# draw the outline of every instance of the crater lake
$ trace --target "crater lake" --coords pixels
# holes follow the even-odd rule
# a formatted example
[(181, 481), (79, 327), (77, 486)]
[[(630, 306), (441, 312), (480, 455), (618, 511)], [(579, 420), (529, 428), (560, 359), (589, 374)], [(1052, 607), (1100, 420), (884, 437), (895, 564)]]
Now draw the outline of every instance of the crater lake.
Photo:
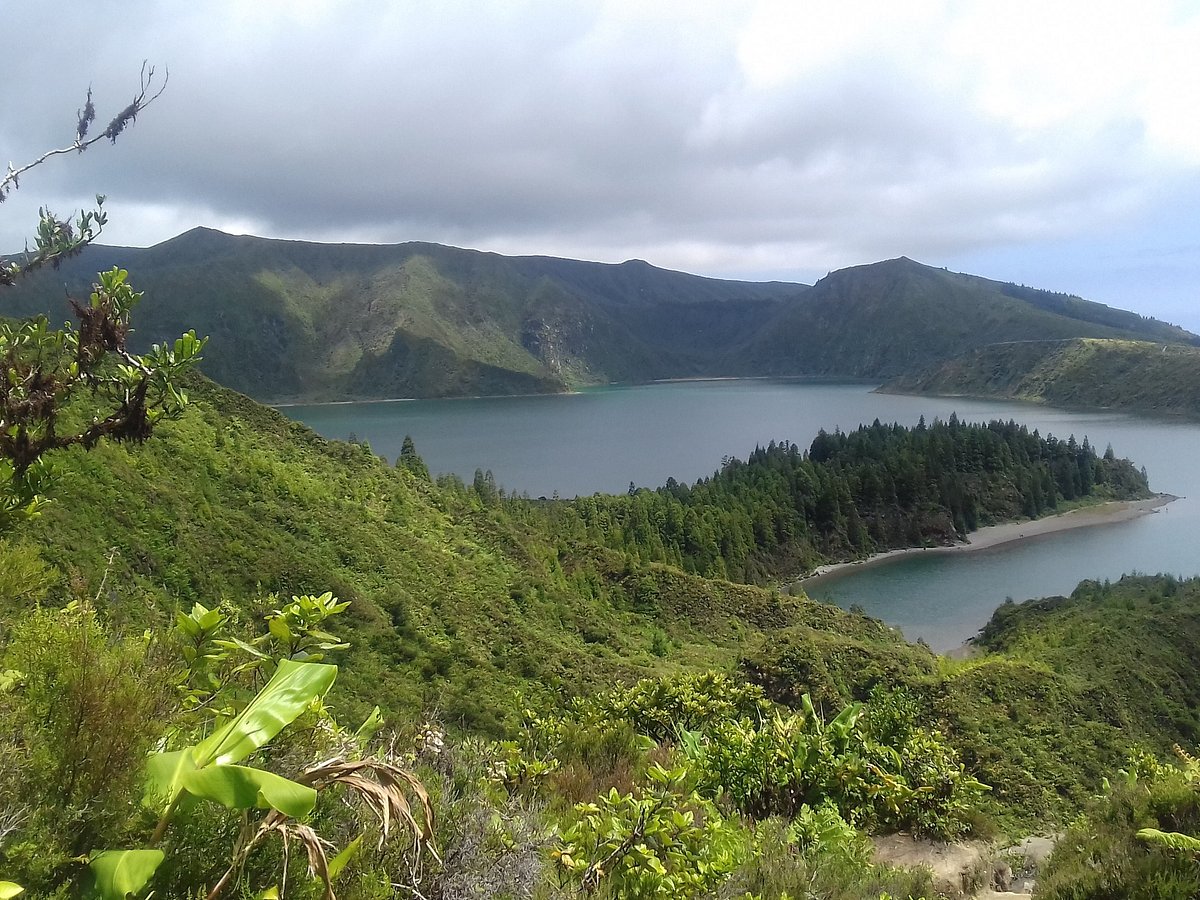
[(573, 394), (286, 406), (281, 411), (329, 438), (365, 440), (375, 452), (394, 460), (408, 434), (433, 473), (455, 473), (470, 483), (477, 469), (490, 471), (506, 491), (546, 497), (625, 491), (631, 486), (657, 488), (670, 477), (689, 483), (713, 473), (727, 455), (744, 459), (756, 446), (785, 441), (807, 448), (820, 429), (849, 431), (875, 420), (911, 425), (956, 414), (962, 421), (1015, 420), (1046, 436), (1086, 438), (1102, 453), (1107, 445), (1148, 471), (1152, 488), (1181, 498), (1151, 514), (1126, 521), (1066, 531), (971, 553), (903, 556), (876, 567), (846, 571), (809, 587), (810, 596), (847, 608), (856, 605), (938, 650), (950, 650), (975, 634), (1001, 602), (1070, 592), (1081, 579), (1116, 579), (1128, 572), (1200, 575), (1200, 424), (1102, 412), (1078, 412), (1015, 402), (874, 393), (874, 384), (796, 380), (715, 380), (590, 388)]

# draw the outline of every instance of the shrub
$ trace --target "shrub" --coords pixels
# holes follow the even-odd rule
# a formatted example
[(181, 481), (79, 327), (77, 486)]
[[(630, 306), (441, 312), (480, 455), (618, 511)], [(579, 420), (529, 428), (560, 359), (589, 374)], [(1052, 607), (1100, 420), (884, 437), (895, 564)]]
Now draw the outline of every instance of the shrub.
[(658, 741), (675, 739), (681, 729), (700, 730), (720, 723), (745, 719), (756, 721), (767, 715), (772, 707), (765, 698), (761, 689), (723, 673), (711, 672), (689, 673), (662, 678), (642, 679), (632, 686), (620, 688), (576, 703), (572, 712), (582, 721), (627, 721), (639, 733)]
[(688, 898), (698, 896), (719, 884), (736, 868), (747, 852), (746, 832), (734, 821), (724, 819), (712, 803), (683, 788), (687, 772), (654, 767), (649, 771), (650, 786), (638, 796), (611, 791), (594, 802), (576, 806), (579, 819), (563, 832), (560, 844), (553, 852), (562, 880), (588, 892), (603, 889), (611, 896), (639, 900), (654, 898)]
[(1133, 752), (1128, 767), (1101, 797), (1095, 799), (1082, 817), (1068, 830), (1038, 876), (1039, 895), (1054, 900), (1097, 900), (1144, 897), (1159, 900), (1180, 900), (1200, 896), (1200, 867), (1194, 850), (1175, 846), (1172, 836), (1183, 833), (1200, 834), (1200, 772), (1190, 757), (1181, 765), (1161, 765), (1146, 753)]
[(975, 807), (986, 787), (966, 774), (953, 749), (946, 745), (936, 733), (914, 727), (894, 746), (875, 740), (864, 726), (862, 703), (849, 706), (827, 724), (816, 712), (806, 695), (802, 714), (778, 715), (758, 726), (745, 721), (726, 723), (704, 735), (689, 732), (681, 742), (706, 796), (725, 795), (741, 812), (754, 818), (797, 816), (802, 808), (830, 802), (855, 826), (869, 829), (908, 828), (947, 838), (965, 831), (966, 814)]
[(0, 791), (10, 803), (21, 804), (28, 814), (7, 852), (9, 867), (33, 866), (24, 883), (31, 889), (43, 888), (60, 876), (71, 858), (90, 850), (102, 836), (106, 842), (123, 833), (139, 809), (145, 756), (161, 735), (170, 697), (168, 672), (153, 657), (148, 637), (112, 634), (103, 627), (90, 605), (74, 602), (63, 609), (31, 611), (13, 627), (2, 668), (14, 670), (16, 680), (11, 689), (0, 695), (0, 729), (6, 753), (0, 759)]

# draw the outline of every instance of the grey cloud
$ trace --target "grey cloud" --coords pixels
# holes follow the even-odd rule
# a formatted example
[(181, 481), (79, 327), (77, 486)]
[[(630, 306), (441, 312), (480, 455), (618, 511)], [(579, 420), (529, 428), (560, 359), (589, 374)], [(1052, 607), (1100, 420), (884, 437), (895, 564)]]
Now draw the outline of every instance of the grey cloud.
[[(247, 221), (267, 234), (328, 239), (429, 240), (594, 258), (648, 257), (654, 262), (724, 272), (752, 259), (764, 273), (828, 268), (894, 255), (949, 257), (1084, 231), (1150, 203), (1152, 183), (1137, 122), (1032, 134), (1013, 131), (972, 108), (967, 76), (940, 82), (865, 54), (835, 61), (806, 80), (763, 89), (744, 82), (731, 34), (747, 11), (740, 5), (722, 6), (720, 28), (660, 13), (655, 27), (625, 27), (600, 4), (330, 4), (331, 19), (280, 5), (276, 18), (249, 6), (108, 3), (74, 10), (49, 30), (54, 10), (23, 3), (14, 24), (28, 34), (48, 34), (66, 64), (47, 69), (45, 47), (24, 41), (0, 60), (0, 79), (21, 86), (0, 110), (2, 151), (18, 161), (70, 135), (72, 114), (90, 80), (103, 116), (124, 102), (143, 56), (171, 68), (170, 89), (115, 148), (95, 148), (82, 159), (59, 161), (29, 178), (21, 194), (75, 206), (100, 189), (129, 211), (141, 204), (212, 215), (205, 225)], [(0, 215), (0, 248), (25, 233), (8, 203)]]

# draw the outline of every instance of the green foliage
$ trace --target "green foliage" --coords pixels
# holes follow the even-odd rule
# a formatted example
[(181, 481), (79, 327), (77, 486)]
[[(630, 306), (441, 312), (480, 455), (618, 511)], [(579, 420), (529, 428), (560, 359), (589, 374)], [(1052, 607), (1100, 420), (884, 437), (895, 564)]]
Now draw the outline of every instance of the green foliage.
[[(672, 481), (655, 491), (641, 490), (622, 495), (597, 495), (549, 505), (547, 515), (556, 530), (572, 532), (639, 559), (669, 564), (709, 577), (761, 583), (808, 568), (825, 559), (843, 560), (893, 548), (950, 544), (983, 525), (1053, 512), (1063, 501), (1143, 496), (1149, 491), (1144, 478), (1129, 461), (1099, 457), (1087, 443), (1040, 436), (1011, 421), (964, 425), (954, 417), (913, 428), (875, 423), (847, 434), (821, 432), (806, 453), (787, 443), (757, 448), (746, 462), (729, 458), (718, 472), (690, 487)], [(637, 583), (634, 603), (654, 607), (653, 584)]]
[(0, 610), (7, 614), (29, 608), (43, 599), (60, 580), (58, 575), (42, 558), (36, 547), (26, 542), (11, 542), (0, 537)]
[[(185, 691), (183, 709), (171, 710), (169, 664), (154, 655), (164, 647), (147, 633), (135, 641), (113, 636), (90, 606), (75, 603), (63, 610), (30, 612), (12, 633), (4, 664), (17, 665), (0, 694), (0, 725), (6, 737), (0, 757), (0, 785), (5, 791), (5, 845), (0, 847), (0, 865), (45, 893), (80, 880), (79, 861), (87, 861), (90, 894), (107, 899), (141, 894), (148, 886), (191, 894), (204, 883), (208, 897), (217, 897), (248, 867), (261, 876), (263, 842), (275, 834), (304, 848), (314, 875), (327, 887), (350, 855), (328, 859), (326, 842), (312, 826), (331, 817), (317, 806), (321, 790), (338, 790), (374, 816), (381, 842), (395, 827), (409, 832), (417, 859), (427, 848), (433, 820), (428, 797), (418, 778), (392, 758), (362, 756), (364, 736), (379, 726), (378, 711), (354, 734), (341, 728), (321, 702), (337, 674), (335, 665), (281, 658), (273, 662), (271, 679), (243, 704), (241, 685), (219, 681), (208, 700), (213, 710), (232, 708), (214, 722), (196, 714), (193, 691)], [(211, 664), (226, 616), (197, 604), (191, 614), (177, 617), (189, 670)], [(310, 626), (342, 611), (343, 605), (326, 596), (297, 598), (287, 605), (297, 634), (319, 633)], [(242, 821), (221, 826), (197, 800), (238, 811)], [(280, 738), (281, 731), (304, 718), (307, 736)], [(211, 850), (226, 845), (231, 855), (222, 876)], [(351, 814), (331, 816), (343, 829), (362, 826)], [(144, 845), (130, 850), (93, 850), (91, 846), (117, 843)], [(151, 837), (143, 802), (159, 815)], [(202, 858), (191, 841), (205, 832)], [(293, 778), (272, 769), (300, 767)]]
[(1175, 832), (1164, 832), (1155, 828), (1142, 828), (1137, 831), (1136, 836), (1139, 840), (1177, 852), (1194, 856), (1200, 853), (1200, 838)]
[(1200, 415), (1200, 347), (1129, 340), (1079, 339), (1060, 341), (1045, 341), (987, 346), (946, 362), (929, 372), (896, 380), (888, 387), (897, 391), (1008, 397), (1066, 407), (1121, 409), (1137, 412), (1195, 417)]
[(725, 721), (758, 720), (769, 714), (771, 706), (759, 688), (721, 672), (681, 673), (671, 677), (642, 679), (627, 688), (620, 688), (576, 701), (572, 710), (573, 717), (584, 722), (626, 721), (638, 732), (656, 741), (673, 740), (684, 730), (698, 730)]
[(94, 895), (105, 900), (126, 900), (130, 896), (139, 894), (153, 876), (155, 871), (164, 859), (164, 851), (153, 849), (143, 850), (109, 851), (94, 852), (89, 859), (89, 867), (93, 880), (91, 885)]
[(1094, 703), (1101, 704), (1103, 717), (1126, 730), (1126, 740), (1141, 740), (1166, 751), (1173, 743), (1200, 744), (1200, 720), (1195, 709), (1195, 697), (1200, 695), (1200, 669), (1196, 665), (1196, 642), (1200, 634), (1200, 617), (1196, 612), (1200, 597), (1200, 580), (1160, 576), (1124, 576), (1117, 582), (1082, 581), (1069, 597), (1049, 598), (1000, 608), (980, 634), (979, 645), (1012, 657), (1038, 660), (1062, 679), (1093, 685)]
[[(378, 703), (385, 715), (418, 713), (426, 705), (436, 705), (449, 722), (497, 735), (519, 724), (518, 690), (541, 702), (666, 671), (733, 667), (741, 643), (795, 621), (818, 621), (833, 630), (867, 633), (867, 621), (770, 591), (710, 581), (659, 566), (627, 575), (623, 559), (582, 542), (560, 540), (544, 531), (532, 506), (506, 503), (483, 509), (470, 493), (439, 487), (346, 446), (327, 441), (246, 399), (198, 380), (188, 383), (189, 409), (181, 420), (165, 423), (152, 440), (136, 448), (98, 446), (91, 454), (69, 451), (59, 457), (63, 483), (70, 486), (72, 503), (52, 504), (39, 520), (25, 527), (23, 541), (58, 572), (75, 571), (94, 595), (107, 567), (110, 584), (121, 585), (119, 606), (103, 591), (97, 605), (120, 620), (154, 628), (199, 604), (229, 619), (223, 641), (240, 641), (269, 656), (288, 652), (276, 643), (258, 642), (258, 623), (316, 584), (349, 603), (337, 628), (323, 628), (351, 645), (330, 702), (359, 721)], [(249, 677), (231, 670), (252, 660), (251, 652), (240, 646), (228, 659), (204, 663), (219, 681)], [(657, 606), (641, 611), (628, 602), (627, 585), (645, 577), (656, 587)], [(197, 708), (211, 709), (207, 674), (192, 682)], [(654, 654), (654, 627), (669, 635), (672, 650), (663, 658)], [(870, 632), (891, 643), (899, 642), (876, 624)]]
[(615, 789), (595, 802), (577, 805), (578, 820), (564, 832), (553, 854), (565, 877), (588, 893), (604, 888), (609, 895), (639, 900), (646, 898), (685, 898), (698, 896), (718, 884), (734, 870), (746, 852), (745, 835), (737, 824), (724, 819), (712, 803), (682, 789), (688, 773), (655, 766), (649, 772), (649, 786), (641, 796), (619, 794)]
[(128, 284), (128, 271), (115, 268), (100, 274), (86, 304), (73, 304), (80, 324), (51, 330), (45, 316), (16, 322), (0, 321), (0, 364), (6, 377), (0, 380), (0, 510), (0, 530), (38, 513), (48, 477), (42, 458), (48, 453), (77, 445), (89, 450), (102, 440), (143, 441), (161, 420), (179, 417), (188, 397), (178, 386), (178, 379), (199, 361), (204, 342), (191, 330), (169, 345), (154, 345), (145, 355), (134, 355), (125, 348), (132, 312), (142, 296)]
[(815, 808), (804, 806), (794, 820), (768, 819), (755, 823), (750, 852), (742, 864), (718, 890), (716, 896), (730, 900), (799, 898), (818, 897), (833, 900), (856, 900), (887, 897), (912, 898), (934, 897), (929, 868), (905, 870), (872, 865), (873, 848), (863, 834), (844, 821), (833, 806), (826, 804)]
[(831, 803), (852, 824), (872, 831), (910, 829), (950, 838), (966, 831), (966, 815), (976, 808), (986, 788), (965, 772), (954, 751), (937, 734), (909, 726), (903, 740), (892, 744), (877, 741), (865, 727), (862, 704), (851, 705), (825, 723), (805, 696), (805, 711), (790, 715), (777, 714), (761, 724), (729, 721), (702, 734), (687, 734), (681, 744), (699, 780), (700, 791), (709, 796), (725, 795), (741, 812), (754, 818), (796, 817), (802, 808)]
[(122, 835), (140, 801), (144, 758), (160, 734), (169, 703), (163, 662), (156, 658), (148, 636), (115, 634), (106, 629), (88, 604), (75, 603), (62, 610), (36, 610), (22, 616), (12, 628), (0, 667), (19, 673), (15, 686), (0, 695), (0, 791), (10, 809), (20, 810), (23, 823), (11, 845), (3, 848), (7, 867), (24, 872), (24, 883), (39, 887), (60, 876), (70, 859), (91, 849), (105, 835)]
[(430, 481), (430, 473), (425, 463), (416, 451), (415, 444), (410, 435), (405, 435), (402, 444), (401, 451), (396, 461), (396, 466), (405, 468), (415, 476)]
[[(178, 378), (198, 362), (203, 343), (191, 329), (171, 344), (155, 344), (139, 356), (126, 348), (132, 310), (143, 297), (128, 284), (128, 272), (115, 266), (100, 273), (86, 301), (68, 300), (79, 325), (51, 329), (47, 315), (37, 314), (16, 321), (0, 317), (0, 534), (41, 513), (52, 476), (44, 456), (75, 445), (89, 450), (102, 440), (143, 442), (158, 421), (179, 416), (188, 399), (177, 385)], [(41, 207), (33, 246), (17, 259), (0, 258), (0, 288), (12, 289), (18, 281), (45, 267), (56, 269), (66, 260), (81, 253), (98, 235), (106, 223), (102, 196), (96, 197), (97, 209), (81, 212), (73, 224)], [(155, 92), (155, 69), (143, 63), (139, 90), (131, 102), (114, 117), (100, 135), (87, 136), (96, 114), (90, 91), (77, 119), (75, 138), (70, 146), (48, 151), (20, 168), (10, 164), (0, 183), (0, 203), (20, 186), (20, 176), (55, 156), (81, 152), (99, 140), (115, 141), (146, 107), (153, 103), (166, 87), (166, 75)]]
[(255, 784), (245, 777), (216, 782), (200, 774), (210, 767), (224, 767), (240, 761), (267, 743), (327, 692), (337, 674), (337, 666), (281, 659), (270, 681), (239, 713), (220, 723), (210, 735), (198, 743), (179, 750), (154, 754), (148, 762), (149, 793), (167, 801), (168, 810), (176, 804), (183, 790), (192, 793), (192, 784), (223, 797), (236, 795), (238, 785), (250, 785), (267, 800), (264, 792), (276, 792), (289, 803), (297, 803), (296, 794), (284, 787), (273, 784)]
[(1039, 895), (1056, 900), (1097, 900), (1101, 898), (1152, 897), (1167, 900), (1182, 900), (1200, 895), (1200, 865), (1196, 856), (1200, 843), (1191, 835), (1200, 834), (1200, 772), (1194, 759), (1181, 752), (1181, 765), (1162, 765), (1143, 753), (1132, 753), (1128, 766), (1101, 796), (1096, 797), (1060, 841), (1038, 878)]

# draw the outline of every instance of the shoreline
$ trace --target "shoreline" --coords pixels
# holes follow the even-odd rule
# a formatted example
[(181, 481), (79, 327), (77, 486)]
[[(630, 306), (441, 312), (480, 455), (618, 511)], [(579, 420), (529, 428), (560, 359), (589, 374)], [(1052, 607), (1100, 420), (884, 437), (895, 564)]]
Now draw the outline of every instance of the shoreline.
[(1072, 529), (1118, 523), (1156, 513), (1158, 509), (1180, 498), (1172, 494), (1159, 493), (1145, 499), (1110, 501), (1040, 518), (987, 526), (970, 533), (963, 543), (945, 546), (902, 548), (877, 553), (864, 559), (818, 566), (812, 573), (789, 582), (786, 588), (799, 587), (866, 568), (874, 567), (916, 554), (940, 554), (974, 552), (1025, 541)]

